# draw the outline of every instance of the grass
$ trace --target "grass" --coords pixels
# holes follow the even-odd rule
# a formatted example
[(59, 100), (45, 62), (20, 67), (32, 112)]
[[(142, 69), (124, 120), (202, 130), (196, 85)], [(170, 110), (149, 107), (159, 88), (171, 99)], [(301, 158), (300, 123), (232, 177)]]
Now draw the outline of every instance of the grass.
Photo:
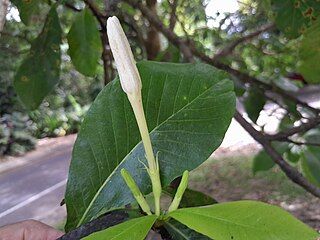
[[(286, 197), (289, 199), (293, 199), (297, 197), (305, 197), (306, 191), (290, 181), (281, 170), (277, 167), (265, 172), (260, 172), (255, 175), (254, 176), (251, 169), (253, 158), (253, 156), (248, 156), (244, 155), (242, 156), (237, 156), (225, 158), (212, 158), (193, 171), (190, 178), (193, 185), (196, 185), (206, 191), (208, 189), (216, 189), (215, 183), (219, 186), (223, 185), (226, 188), (231, 192), (238, 192), (238, 195), (245, 195), (254, 192), (267, 192), (270, 194), (270, 198)], [(237, 191), (241, 188), (241, 192)], [(201, 187), (202, 184), (204, 188)], [(213, 196), (214, 192), (212, 192)]]

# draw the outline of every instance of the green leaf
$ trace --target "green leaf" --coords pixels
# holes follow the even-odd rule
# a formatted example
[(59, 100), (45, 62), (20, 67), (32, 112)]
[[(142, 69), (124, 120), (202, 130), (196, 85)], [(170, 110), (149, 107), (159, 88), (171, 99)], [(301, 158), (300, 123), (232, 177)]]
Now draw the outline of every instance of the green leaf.
[(195, 231), (191, 229), (177, 221), (173, 219), (171, 219), (167, 222), (165, 222), (164, 226), (165, 228), (172, 237), (173, 240), (209, 240), (210, 238)]
[[(161, 179), (164, 186), (169, 185), (171, 181), (182, 174), (184, 170), (192, 170), (204, 162), (221, 143), (234, 113), (235, 105), (235, 98), (232, 81), (228, 79), (224, 73), (208, 65), (202, 64), (180, 64), (149, 62), (139, 62), (138, 67), (142, 81), (142, 92), (144, 108), (154, 150), (159, 156)], [(69, 173), (66, 195), (66, 201), (68, 213), (67, 230), (71, 229), (96, 217), (98, 212), (105, 212), (112, 208), (119, 207), (132, 202), (133, 198), (119, 172), (123, 168), (127, 169), (135, 180), (141, 191), (145, 194), (152, 192), (149, 177), (141, 161), (145, 162), (144, 151), (139, 131), (130, 104), (122, 90), (118, 79), (106, 86), (93, 103), (84, 120), (74, 148)]]
[[(255, 174), (260, 171), (265, 171), (270, 170), (273, 166), (274, 168), (275, 164), (274, 162), (268, 154), (263, 150), (262, 150), (254, 157), (253, 162), (253, 164), (252, 168), (253, 174)], [(286, 143), (278, 143), (277, 145), (273, 144), (274, 148), (282, 155), (283, 154), (289, 149), (289, 145)]]
[(264, 104), (265, 106), (266, 101), (264, 96), (259, 89), (252, 87), (254, 88), (250, 88), (247, 95), (244, 100), (244, 105), (247, 113), (250, 119), (255, 123), (257, 120), (260, 114), (261, 110), (263, 110)]
[[(180, 208), (191, 207), (200, 206), (211, 205), (215, 203), (217, 203), (217, 201), (211, 197), (201, 192), (190, 189), (186, 189), (184, 193), (179, 206)], [(172, 197), (176, 196), (175, 195), (176, 190), (175, 189), (171, 187), (167, 187), (165, 190), (166, 193)]]
[[(320, 187), (320, 148), (317, 146), (307, 146), (301, 157), (301, 165), (304, 176), (311, 182), (316, 185)], [(306, 133), (305, 136), (305, 141), (311, 143), (320, 143), (320, 131), (317, 129), (313, 129)]]
[(87, 76), (94, 76), (98, 65), (98, 61), (101, 56), (102, 50), (102, 45), (99, 32), (96, 21), (90, 10), (86, 8), (77, 15), (67, 37), (69, 46), (69, 50), (68, 52), (76, 69), (81, 73)]
[(41, 2), (41, 0), (12, 0), (12, 3), (18, 8), (20, 17), (22, 22), (26, 25), (29, 25), (31, 21), (32, 17), (32, 16), (36, 15), (40, 12), (40, 8), (39, 5)]
[(54, 87), (59, 81), (61, 57), (60, 47), (61, 41), (61, 33), (62, 33), (58, 17), (55, 7), (52, 7), (48, 15), (42, 31), (38, 37), (33, 42), (29, 54), (17, 71), (14, 81), (15, 90), (22, 101), (28, 108), (33, 109), (37, 108), (44, 98)]
[(306, 80), (308, 82), (314, 84), (320, 83), (320, 70), (319, 66), (320, 58), (320, 19), (318, 19), (306, 32), (303, 37), (299, 51), (299, 55), (301, 62), (300, 67), (299, 65), (299, 70)]
[(319, 154), (320, 156), (320, 151), (318, 148), (315, 152), (315, 148), (313, 151), (309, 149), (303, 153), (301, 159), (301, 165), (304, 176), (312, 183), (320, 187), (320, 161)]
[(253, 174), (255, 174), (260, 171), (267, 171), (274, 167), (275, 165), (275, 163), (267, 153), (263, 150), (262, 150), (254, 157), (253, 161), (253, 165), (252, 168)]
[(272, 8), (276, 15), (275, 21), (277, 26), (287, 37), (292, 38), (296, 38), (303, 34), (308, 27), (312, 25), (313, 21), (319, 16), (320, 10), (320, 5), (318, 1), (314, 0), (285, 0), (287, 1), (272, 0)]
[(146, 236), (153, 225), (157, 218), (157, 216), (155, 215), (149, 215), (151, 216), (146, 216), (138, 218), (133, 219), (125, 222), (106, 229), (92, 234), (87, 237), (83, 238), (85, 240), (104, 240), (108, 239), (117, 240), (122, 240), (126, 239), (135, 240), (140, 240), (145, 239)]
[(216, 240), (224, 240), (228, 239), (243, 240), (315, 240), (319, 235), (318, 233), (295, 218), (290, 214), (278, 207), (259, 202), (249, 201), (236, 201), (238, 202), (223, 203), (205, 207), (179, 209), (168, 215), (170, 216), (194, 230)]
[(288, 150), (285, 155), (286, 160), (290, 161), (292, 163), (296, 163), (300, 160), (301, 156), (302, 155), (296, 152), (291, 151), (293, 150)]

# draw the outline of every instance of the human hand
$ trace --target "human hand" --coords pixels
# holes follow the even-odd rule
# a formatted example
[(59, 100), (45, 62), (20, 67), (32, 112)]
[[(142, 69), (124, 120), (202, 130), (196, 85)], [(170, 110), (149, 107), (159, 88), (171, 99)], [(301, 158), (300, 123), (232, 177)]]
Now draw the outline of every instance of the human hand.
[(32, 220), (27, 220), (25, 221), (24, 221), (8, 225), (0, 228), (0, 240), (54, 240), (58, 238), (64, 234), (64, 233), (38, 221)]

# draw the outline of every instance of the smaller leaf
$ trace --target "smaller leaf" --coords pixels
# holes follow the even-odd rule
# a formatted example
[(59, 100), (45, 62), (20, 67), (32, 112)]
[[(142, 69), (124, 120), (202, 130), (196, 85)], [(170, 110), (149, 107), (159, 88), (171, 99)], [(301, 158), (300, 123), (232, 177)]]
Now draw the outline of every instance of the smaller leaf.
[(263, 110), (263, 108), (266, 102), (264, 95), (261, 92), (261, 91), (255, 88), (250, 88), (250, 89), (247, 94), (247, 95), (244, 100), (244, 105), (248, 115), (251, 120), (255, 123), (257, 120), (260, 114), (261, 110)]
[(254, 157), (253, 162), (253, 164), (252, 168), (253, 174), (255, 174), (260, 171), (265, 171), (269, 170), (275, 166), (275, 164), (274, 162), (267, 153), (263, 150), (262, 150)]
[(291, 128), (293, 124), (294, 124), (296, 120), (295, 119), (290, 117), (289, 115), (285, 115), (281, 120), (281, 121), (278, 128), (280, 128), (278, 129), (282, 131), (290, 128)]
[(102, 49), (102, 45), (99, 32), (97, 27), (97, 23), (94, 17), (88, 9), (84, 9), (76, 18), (69, 32), (67, 37), (69, 46), (69, 54), (76, 69), (81, 73), (87, 76), (94, 76), (98, 65), (98, 61), (101, 55)]
[(163, 225), (165, 228), (171, 236), (173, 240), (209, 240), (210, 238), (195, 231), (191, 229), (177, 221), (173, 219), (171, 219)]
[(133, 219), (125, 222), (106, 229), (92, 234), (87, 237), (83, 238), (85, 240), (106, 240), (104, 239), (121, 240), (127, 239), (134, 240), (139, 240), (144, 239), (153, 225), (157, 218), (157, 216), (155, 215), (149, 215), (151, 216), (146, 216), (138, 218)]
[(306, 32), (303, 37), (299, 51), (299, 54), (301, 62), (299, 69), (302, 75), (303, 75), (307, 82), (314, 84), (320, 83), (320, 70), (319, 66), (320, 58), (320, 17)]
[[(266, 171), (271, 169), (275, 164), (274, 162), (268, 154), (263, 150), (261, 150), (255, 157), (253, 160), (253, 165), (252, 170), (254, 175), (255, 174), (260, 171)], [(289, 149), (289, 145), (286, 143), (281, 143), (276, 145), (274, 144), (273, 144), (275, 149), (282, 155), (283, 154)]]
[(240, 97), (244, 95), (246, 91), (245, 88), (244, 84), (242, 84), (239, 80), (235, 79), (234, 80), (234, 90), (237, 97)]
[(318, 148), (317, 153), (309, 149), (303, 153), (301, 159), (301, 165), (304, 176), (312, 183), (320, 187), (320, 158), (317, 157), (318, 154), (319, 156), (320, 151)]
[[(310, 146), (310, 145), (305, 148), (305, 150), (302, 154), (301, 159), (301, 165), (304, 176), (311, 182), (316, 185), (320, 187), (320, 148), (317, 146)], [(309, 131), (304, 135), (304, 137), (306, 142), (313, 143), (320, 143), (320, 129), (313, 129)]]
[(292, 163), (296, 163), (300, 160), (301, 156), (299, 153), (293, 152), (290, 150), (288, 152), (287, 150), (285, 157), (286, 155), (286, 159)]
[(194, 230), (216, 240), (224, 240), (228, 239), (241, 240), (303, 240), (314, 240), (320, 236), (318, 233), (282, 209), (278, 207), (259, 202), (251, 201), (238, 201), (236, 202), (225, 203), (202, 207), (179, 209), (169, 214), (170, 216)]

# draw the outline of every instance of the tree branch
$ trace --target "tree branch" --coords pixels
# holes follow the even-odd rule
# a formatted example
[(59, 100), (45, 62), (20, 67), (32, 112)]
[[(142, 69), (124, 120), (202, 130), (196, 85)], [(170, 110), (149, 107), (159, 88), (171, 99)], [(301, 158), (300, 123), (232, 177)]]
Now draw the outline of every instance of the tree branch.
[(107, 31), (103, 29), (107, 28), (106, 27), (106, 14), (102, 13), (100, 10), (92, 0), (84, 0), (85, 4), (87, 5), (94, 15), (98, 21), (101, 27), (102, 32), (103, 31)]
[(146, 18), (149, 22), (152, 25), (159, 31), (163, 33), (168, 39), (171, 43), (172, 43), (177, 47), (178, 47), (186, 59), (190, 62), (194, 62), (193, 55), (190, 49), (187, 45), (185, 41), (176, 36), (170, 29), (166, 28), (160, 20), (157, 15), (155, 15), (145, 6), (139, 1), (131, 0), (123, 0), (126, 2), (130, 5), (135, 8), (138, 8), (141, 12)]
[(64, 5), (68, 8), (75, 12), (81, 12), (82, 10), (77, 8), (71, 4), (67, 2), (65, 2)]
[(168, 0), (169, 4), (171, 8), (169, 24), (169, 28), (172, 32), (173, 31), (177, 21), (176, 11), (178, 3), (178, 0)]
[(112, 69), (111, 62), (112, 62), (111, 58), (111, 54), (109, 49), (109, 45), (106, 28), (107, 20), (107, 14), (102, 12), (95, 4), (92, 0), (84, 0), (86, 4), (89, 8), (98, 21), (100, 25), (100, 35), (102, 43), (103, 49), (102, 55), (101, 57), (103, 61), (104, 77), (104, 85), (105, 85), (112, 80)]
[(9, 2), (8, 0), (0, 0), (0, 32), (2, 31), (6, 20), (7, 10), (8, 10)]
[(303, 145), (310, 146), (320, 146), (320, 143), (308, 142), (303, 142), (292, 140), (288, 138), (287, 139), (275, 140), (276, 141), (282, 142), (286, 142), (301, 146)]
[(263, 134), (258, 131), (248, 122), (243, 118), (241, 114), (237, 111), (235, 114), (235, 118), (239, 123), (254, 139), (262, 145), (264, 149), (267, 153), (273, 160), (282, 170), (287, 176), (290, 179), (294, 182), (299, 185), (312, 194), (317, 197), (320, 198), (320, 188), (317, 187), (306, 180), (299, 171), (286, 162), (278, 152), (272, 147), (271, 143)]
[(271, 141), (279, 141), (288, 139), (288, 137), (298, 133), (303, 133), (319, 125), (320, 125), (320, 117), (316, 117), (316, 118), (309, 119), (309, 121), (305, 123), (303, 123), (299, 126), (293, 127), (287, 130), (277, 133), (273, 135), (267, 135), (266, 138)]
[(232, 53), (235, 48), (240, 44), (250, 40), (258, 36), (262, 33), (270, 30), (274, 28), (275, 27), (274, 24), (268, 24), (260, 29), (247, 35), (237, 39), (217, 52), (213, 58), (214, 61), (222, 57), (224, 57)]

